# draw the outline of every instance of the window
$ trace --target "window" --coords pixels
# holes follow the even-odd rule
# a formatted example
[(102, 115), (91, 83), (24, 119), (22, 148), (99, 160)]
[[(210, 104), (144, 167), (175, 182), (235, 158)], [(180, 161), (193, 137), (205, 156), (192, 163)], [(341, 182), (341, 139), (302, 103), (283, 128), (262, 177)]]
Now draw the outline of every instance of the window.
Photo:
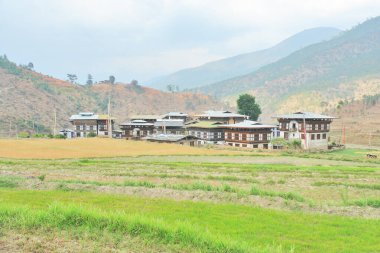
[(268, 141), (271, 140), (271, 134), (267, 134), (267, 139)]
[(315, 135), (313, 134), (311, 134), (311, 140), (315, 140)]
[(253, 148), (258, 148), (258, 147), (257, 143), (256, 145), (253, 145)]
[(311, 124), (307, 124), (306, 126), (306, 130), (309, 131), (313, 130), (312, 129), (312, 125)]
[(282, 123), (279, 123), (279, 129), (282, 129)]
[(80, 130), (83, 130), (83, 127), (85, 126), (81, 125), (80, 126)]
[(292, 126), (293, 129), (296, 129), (297, 128), (296, 123), (293, 123)]
[(239, 140), (242, 140), (242, 134), (240, 132), (239, 136)]
[(219, 139), (222, 138), (222, 133), (220, 132), (217, 133)]
[(326, 126), (327, 128), (325, 129), (329, 130), (330, 128), (330, 124), (327, 124)]
[(240, 147), (240, 144), (236, 143), (235, 142), (235, 147)]
[(263, 134), (259, 134), (259, 141), (262, 141), (263, 139)]
[(319, 130), (319, 125), (317, 124), (315, 124), (315, 130)]
[(289, 123), (286, 123), (286, 129), (285, 127), (286, 130), (289, 129)]
[(247, 139), (247, 134), (243, 134), (242, 136), (242, 140), (246, 141)]
[(254, 141), (258, 141), (259, 139), (259, 138), (258, 134), (255, 134), (254, 137)]
[(86, 128), (87, 132), (88, 131), (90, 130), (90, 126), (87, 125)]
[(247, 144), (242, 144), (242, 147), (247, 147)]
[(321, 138), (320, 134), (317, 134), (317, 139), (319, 140)]
[(326, 133), (325, 135), (324, 133), (322, 136), (322, 139), (326, 139), (327, 137)]
[(324, 130), (325, 128), (325, 124), (321, 124), (321, 130)]

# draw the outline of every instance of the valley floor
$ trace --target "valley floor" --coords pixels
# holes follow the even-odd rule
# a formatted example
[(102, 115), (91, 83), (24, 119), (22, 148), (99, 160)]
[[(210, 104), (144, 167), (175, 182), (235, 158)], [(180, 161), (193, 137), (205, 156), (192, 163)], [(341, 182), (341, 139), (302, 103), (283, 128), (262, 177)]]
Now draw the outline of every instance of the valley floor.
[[(211, 150), (224, 153), (211, 154), (209, 149), (194, 148), (195, 152), (203, 152), (207, 154), (173, 155), (172, 144), (167, 151), (165, 145), (156, 144), (150, 148), (161, 148), (160, 155), (152, 156), (143, 156), (102, 158), (28, 159), (16, 159), (11, 156), (0, 159), (0, 252), (232, 252), (377, 252), (380, 248), (380, 194), (380, 160), (367, 160), (364, 155), (368, 152), (379, 154), (379, 151), (351, 149), (323, 153), (245, 152)], [(20, 156), (15, 149), (12, 155)], [(90, 140), (87, 145), (94, 145)], [(136, 154), (136, 149), (129, 152)]]

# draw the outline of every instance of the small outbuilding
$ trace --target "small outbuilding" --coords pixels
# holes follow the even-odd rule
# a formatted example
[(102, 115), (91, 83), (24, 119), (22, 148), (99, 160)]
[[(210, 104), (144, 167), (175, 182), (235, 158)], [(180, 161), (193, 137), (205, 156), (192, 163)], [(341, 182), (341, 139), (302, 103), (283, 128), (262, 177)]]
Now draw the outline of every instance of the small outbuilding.
[(199, 138), (189, 135), (185, 135), (167, 134), (158, 134), (154, 135), (151, 135), (144, 138), (143, 139), (151, 142), (166, 143), (174, 143), (182, 145), (193, 146), (198, 146), (198, 142), (197, 141)]

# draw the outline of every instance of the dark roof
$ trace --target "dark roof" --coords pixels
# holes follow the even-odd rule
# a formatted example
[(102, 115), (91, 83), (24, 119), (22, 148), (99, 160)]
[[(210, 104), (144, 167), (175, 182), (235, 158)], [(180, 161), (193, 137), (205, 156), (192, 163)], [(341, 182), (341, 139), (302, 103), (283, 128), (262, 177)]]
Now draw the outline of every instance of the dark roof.
[(272, 118), (277, 118), (294, 119), (331, 119), (335, 119), (336, 117), (324, 115), (319, 114), (310, 112), (295, 112), (297, 113), (278, 115), (272, 116)]
[(166, 134), (159, 134), (155, 135), (150, 135), (146, 137), (142, 138), (146, 140), (162, 141), (171, 142), (175, 142), (186, 139), (190, 138), (191, 139), (197, 139), (199, 138), (189, 135), (184, 135)]

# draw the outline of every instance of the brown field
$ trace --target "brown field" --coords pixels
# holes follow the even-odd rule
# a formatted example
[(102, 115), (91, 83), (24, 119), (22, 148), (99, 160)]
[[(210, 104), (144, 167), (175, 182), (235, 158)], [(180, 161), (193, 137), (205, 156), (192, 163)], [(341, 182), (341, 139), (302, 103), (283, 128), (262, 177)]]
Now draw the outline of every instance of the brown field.
[(88, 139), (68, 139), (64, 140), (50, 139), (23, 139), (21, 140), (7, 139), (0, 140), (0, 157), (5, 158), (38, 159), (78, 158), (105, 157), (121, 157), (125, 156), (160, 155), (223, 155), (245, 153), (240, 151), (226, 150), (220, 150), (183, 146), (175, 144), (161, 144), (138, 141), (133, 141), (99, 138), (90, 138)]

